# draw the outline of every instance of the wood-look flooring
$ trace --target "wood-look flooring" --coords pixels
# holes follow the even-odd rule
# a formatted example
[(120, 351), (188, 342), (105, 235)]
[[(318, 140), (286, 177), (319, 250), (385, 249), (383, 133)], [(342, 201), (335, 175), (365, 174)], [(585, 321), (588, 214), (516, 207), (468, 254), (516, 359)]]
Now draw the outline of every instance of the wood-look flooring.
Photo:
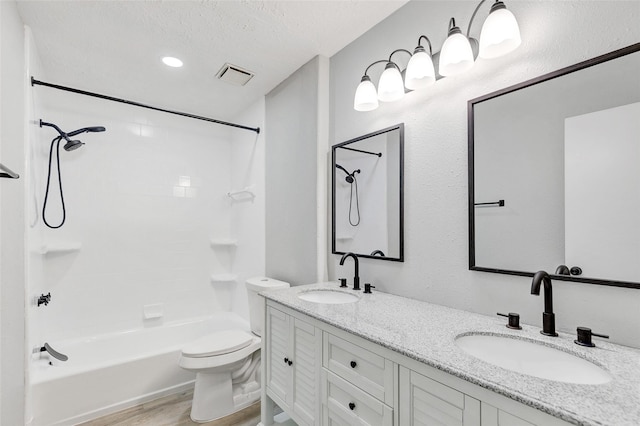
[(215, 421), (204, 423), (195, 423), (190, 418), (191, 403), (193, 395), (193, 390), (157, 399), (125, 410), (92, 420), (81, 424), (81, 426), (191, 426), (195, 425), (212, 426), (256, 426), (260, 421), (260, 401), (234, 414)]

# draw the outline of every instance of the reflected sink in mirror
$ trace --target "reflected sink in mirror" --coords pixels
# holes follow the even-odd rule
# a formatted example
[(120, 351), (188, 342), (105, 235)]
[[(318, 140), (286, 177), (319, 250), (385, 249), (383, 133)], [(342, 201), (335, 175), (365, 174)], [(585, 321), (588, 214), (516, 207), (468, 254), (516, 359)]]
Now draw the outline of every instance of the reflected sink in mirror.
[(508, 337), (489, 335), (473, 334), (456, 337), (456, 345), (472, 356), (494, 365), (523, 374), (560, 382), (580, 384), (603, 384), (611, 381), (612, 377), (609, 373), (600, 367), (582, 358), (570, 354), (561, 350), (530, 341), (520, 340)]
[(355, 302), (360, 299), (356, 295), (344, 292), (331, 290), (313, 290), (299, 294), (297, 297), (303, 300), (315, 303), (326, 304), (342, 304)]

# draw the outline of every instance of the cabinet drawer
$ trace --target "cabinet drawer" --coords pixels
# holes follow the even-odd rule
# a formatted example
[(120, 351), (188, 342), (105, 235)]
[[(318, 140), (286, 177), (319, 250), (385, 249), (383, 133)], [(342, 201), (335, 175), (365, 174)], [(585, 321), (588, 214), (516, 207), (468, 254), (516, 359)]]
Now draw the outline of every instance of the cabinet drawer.
[(359, 425), (364, 426), (393, 426), (393, 411), (390, 407), (325, 369), (322, 372), (323, 392), (323, 424), (341, 426)]
[(324, 337), (324, 343), (323, 366), (328, 370), (345, 379), (376, 398), (390, 405), (393, 405), (393, 363), (383, 357), (333, 335), (325, 332)]

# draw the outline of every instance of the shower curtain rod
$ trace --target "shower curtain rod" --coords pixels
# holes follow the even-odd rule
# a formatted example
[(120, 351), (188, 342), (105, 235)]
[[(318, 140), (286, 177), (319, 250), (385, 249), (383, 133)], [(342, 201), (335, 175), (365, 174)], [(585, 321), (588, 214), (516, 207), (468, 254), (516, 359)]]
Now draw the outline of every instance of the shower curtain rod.
[(37, 80), (32, 76), (31, 79), (31, 86), (40, 85), (53, 88), (60, 90), (84, 95), (126, 104), (139, 107), (167, 113), (200, 120), (247, 130), (253, 131), (259, 134), (261, 129), (258, 127), (251, 127), (238, 124), (182, 112), (160, 108), (136, 102), (82, 90), (54, 84), (44, 82)]

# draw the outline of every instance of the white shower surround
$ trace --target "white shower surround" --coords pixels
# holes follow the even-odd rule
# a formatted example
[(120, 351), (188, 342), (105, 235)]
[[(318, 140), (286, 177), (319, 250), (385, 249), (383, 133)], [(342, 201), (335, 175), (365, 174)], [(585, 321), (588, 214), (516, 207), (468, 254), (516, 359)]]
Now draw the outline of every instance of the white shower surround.
[[(187, 343), (213, 332), (230, 329), (240, 329), (250, 332), (249, 323), (235, 313), (220, 313), (212, 316), (177, 322), (154, 328), (122, 331), (91, 337), (50, 342), (51, 347), (69, 356), (69, 361), (60, 362), (46, 355), (34, 355), (31, 376), (33, 411), (32, 425), (72, 425), (192, 387), (195, 379), (195, 373), (179, 368), (178, 361), (182, 347)], [(53, 361), (53, 365), (48, 364), (49, 360)]]
[[(178, 331), (181, 340), (174, 339), (176, 324), (193, 323), (207, 316), (234, 318), (204, 329), (216, 330), (248, 321), (248, 306), (244, 281), (251, 276), (265, 275), (264, 186), (264, 98), (258, 100), (233, 121), (263, 129), (260, 134), (40, 87), (29, 87), (29, 136), (27, 221), (28, 269), (27, 346), (30, 351), (46, 342), (64, 353), (69, 342), (75, 342), (68, 366), (50, 367), (52, 372), (43, 375), (38, 362), (29, 363), (26, 422), (36, 426), (70, 418), (90, 418), (191, 386), (195, 375), (181, 370), (177, 364), (180, 346), (204, 332)], [(67, 217), (64, 227), (56, 230), (45, 228), (41, 219), (50, 140), (56, 135), (52, 128), (38, 128), (39, 119), (57, 124), (65, 131), (92, 125), (106, 126), (106, 132), (78, 135), (86, 145), (77, 151), (60, 153)], [(233, 201), (226, 196), (229, 190), (251, 186), (256, 196), (253, 200)], [(28, 40), (31, 54), (28, 62), (35, 77), (47, 82), (46, 74), (38, 66), (36, 47)], [(56, 223), (57, 177), (52, 173), (49, 222)], [(60, 412), (65, 405), (41, 394), (67, 396), (74, 406), (72, 412)], [(48, 306), (35, 307), (34, 301), (41, 293), (53, 295)], [(214, 282), (212, 275), (234, 275), (236, 281)], [(223, 239), (235, 241), (235, 245), (212, 246), (210, 241)], [(145, 320), (145, 308), (156, 317)], [(97, 348), (100, 341), (110, 349)], [(86, 361), (76, 365), (77, 357)], [(133, 338), (137, 344), (124, 343)]]

